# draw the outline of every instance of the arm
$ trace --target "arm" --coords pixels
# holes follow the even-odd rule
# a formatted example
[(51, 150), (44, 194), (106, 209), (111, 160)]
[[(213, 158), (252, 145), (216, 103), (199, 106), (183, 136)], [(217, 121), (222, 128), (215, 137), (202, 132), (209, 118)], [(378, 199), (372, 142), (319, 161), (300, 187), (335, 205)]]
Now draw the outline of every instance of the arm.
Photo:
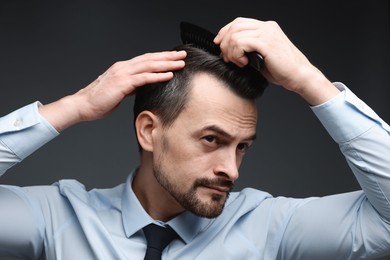
[(390, 126), (385, 122), (368, 106), (351, 92), (347, 87), (340, 83), (335, 83), (343, 92), (337, 97), (328, 102), (312, 108), (315, 113), (334, 140), (338, 144), (348, 163), (364, 192), (368, 200), (383, 219), (390, 222)]
[(25, 158), (37, 149), (56, 136), (60, 132), (73, 125), (85, 121), (89, 121), (99, 119), (108, 115), (117, 107), (126, 96), (131, 95), (137, 87), (150, 83), (169, 80), (174, 75), (171, 71), (181, 69), (184, 65), (185, 52), (162, 52), (145, 54), (126, 61), (117, 62), (93, 82), (91, 84), (72, 95), (67, 96), (47, 105), (42, 105), (38, 103), (27, 106), (4, 117), (0, 118), (0, 176), (8, 169)]
[[(305, 57), (291, 42), (275, 22), (264, 22), (252, 19), (238, 18), (220, 30), (214, 41), (220, 45), (225, 61), (233, 62), (239, 66), (243, 66), (249, 63), (244, 53), (256, 51), (262, 54), (265, 61), (264, 75), (268, 80), (302, 96), (307, 102), (313, 106), (327, 107), (326, 102), (332, 103), (332, 99), (341, 95), (340, 90), (333, 84), (315, 67)], [(338, 108), (329, 110), (314, 107), (322, 122), (335, 140), (340, 144), (342, 152), (346, 155), (349, 164), (366, 193), (370, 201), (385, 218), (390, 222), (390, 206), (388, 202), (390, 197), (390, 159), (388, 135), (383, 134), (379, 141), (375, 139), (368, 142), (379, 143), (369, 153), (362, 147), (360, 151), (362, 157), (360, 162), (354, 160), (350, 150), (344, 147), (353, 139), (369, 129), (361, 129), (363, 125), (377, 123), (385, 132), (390, 130), (389, 126), (375, 114), (372, 110), (349, 91), (343, 94), (347, 102), (353, 107), (348, 113), (340, 114)], [(372, 181), (379, 181), (368, 177), (372, 174), (381, 180), (381, 186), (376, 195), (372, 195)], [(375, 170), (370, 170), (370, 175), (361, 173), (367, 173), (367, 166), (371, 166)], [(362, 118), (368, 120), (368, 124), (361, 124)], [(349, 120), (356, 117), (356, 122)], [(367, 165), (362, 165), (363, 160)], [(354, 137), (352, 133), (357, 133)], [(339, 138), (345, 135), (343, 139)]]
[(59, 132), (73, 125), (83, 121), (89, 121), (99, 119), (108, 115), (118, 106), (125, 97), (132, 94), (137, 87), (151, 83), (170, 80), (173, 76), (172, 70), (180, 69), (184, 67), (184, 63), (185, 51), (178, 52), (174, 51), (170, 52), (151, 53), (142, 55), (129, 60), (116, 63), (89, 85), (83, 89), (74, 94), (47, 105), (41, 107), (40, 112)]
[[(185, 52), (165, 52), (145, 54), (126, 61), (116, 63), (96, 80), (86, 87), (76, 93), (44, 106), (37, 102), (20, 109), (0, 119), (0, 175), (15, 164), (19, 162), (56, 136), (60, 132), (71, 126), (80, 122), (99, 119), (111, 113), (121, 102), (126, 97), (132, 94), (137, 87), (150, 83), (169, 80), (173, 75), (172, 70), (181, 69), (184, 65)], [(45, 225), (39, 201), (28, 193), (28, 189), (14, 186), (0, 185), (0, 258), (4, 257), (13, 256), (24, 258), (39, 258), (42, 252), (45, 233)]]
[(361, 259), (377, 257), (390, 253), (390, 227), (389, 222), (390, 174), (390, 127), (382, 120), (366, 105), (341, 83), (334, 83), (342, 92), (336, 97), (325, 103), (312, 108), (314, 112), (332, 137), (339, 146), (354, 174), (362, 187), (363, 191), (359, 191), (316, 198), (311, 198), (302, 202), (293, 212), (289, 219), (289, 223), (284, 232), (279, 253), (280, 259)]
[(39, 114), (38, 110), (42, 103), (36, 102), (17, 110), (5, 116), (0, 118), (0, 176), (5, 173), (7, 169), (20, 162), (37, 149), (57, 136), (58, 132)]
[(265, 22), (252, 19), (242, 18), (237, 18), (232, 22), (223, 27), (216, 36), (214, 43), (219, 44), (225, 61), (232, 62), (241, 67), (248, 64), (248, 60), (244, 53), (249, 52), (257, 52), (263, 55), (265, 63), (265, 68), (263, 74), (269, 81), (286, 89), (295, 92), (304, 98), (310, 105), (317, 105), (327, 101), (338, 94), (339, 90), (333, 86), (319, 70), (309, 62), (305, 56), (294, 46), (281, 29), (276, 22)]
[(339, 145), (351, 169), (362, 187), (363, 192), (351, 194), (331, 196), (318, 199), (310, 199), (306, 201), (294, 212), (284, 233), (280, 254), (282, 259), (344, 259), (380, 253), (389, 249), (390, 225), (390, 127), (382, 120), (366, 105), (341, 84), (333, 84), (315, 67), (308, 60), (291, 42), (275, 22), (265, 22), (243, 18), (237, 18), (220, 30), (214, 41), (221, 48), (225, 61), (234, 63), (239, 66), (245, 66), (248, 62), (245, 53), (254, 51), (262, 54), (265, 62), (264, 76), (271, 82), (298, 94), (312, 106), (315, 113), (333, 138)]

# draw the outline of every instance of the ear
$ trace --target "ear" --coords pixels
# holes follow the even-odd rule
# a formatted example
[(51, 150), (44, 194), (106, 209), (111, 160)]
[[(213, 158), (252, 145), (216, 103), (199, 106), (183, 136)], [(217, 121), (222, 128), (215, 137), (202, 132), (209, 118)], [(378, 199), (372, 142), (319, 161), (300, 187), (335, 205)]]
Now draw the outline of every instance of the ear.
[(138, 141), (143, 150), (151, 152), (153, 152), (154, 148), (153, 136), (153, 132), (160, 124), (159, 118), (156, 115), (149, 111), (142, 111), (137, 117), (135, 123), (136, 133)]

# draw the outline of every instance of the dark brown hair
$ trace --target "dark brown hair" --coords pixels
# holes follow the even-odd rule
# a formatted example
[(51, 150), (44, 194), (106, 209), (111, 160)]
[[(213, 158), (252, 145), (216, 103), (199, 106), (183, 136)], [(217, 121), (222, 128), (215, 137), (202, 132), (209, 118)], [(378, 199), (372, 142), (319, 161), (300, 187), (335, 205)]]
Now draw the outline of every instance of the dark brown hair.
[(142, 111), (148, 110), (158, 115), (164, 127), (169, 127), (178, 116), (183, 109), (187, 101), (190, 90), (191, 81), (196, 74), (201, 72), (209, 74), (226, 83), (226, 86), (239, 96), (248, 99), (256, 99), (262, 95), (265, 87), (266, 82), (261, 74), (250, 67), (240, 68), (233, 64), (224, 62), (222, 58), (190, 45), (180, 45), (173, 50), (184, 50), (188, 53), (185, 59), (185, 68), (174, 72), (174, 76), (170, 81), (159, 83), (149, 84), (138, 88), (136, 92), (136, 96), (134, 104), (134, 121)]

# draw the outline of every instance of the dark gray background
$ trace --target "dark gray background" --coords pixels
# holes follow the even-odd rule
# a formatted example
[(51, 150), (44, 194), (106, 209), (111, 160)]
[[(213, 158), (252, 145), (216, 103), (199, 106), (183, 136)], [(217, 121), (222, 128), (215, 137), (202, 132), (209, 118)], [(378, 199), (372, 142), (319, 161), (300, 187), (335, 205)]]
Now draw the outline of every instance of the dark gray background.
[[(204, 26), (215, 32), (222, 26), (238, 16), (277, 21), (289, 37), (330, 80), (344, 82), (385, 120), (390, 121), (389, 99), (390, 94), (389, 1), (279, 1), (221, 1), (142, 1), (96, 0), (38, 1), (2, 0), (0, 4), (0, 116), (36, 100), (47, 103), (74, 92), (91, 82), (117, 60), (124, 60), (146, 52), (170, 49), (180, 43), (178, 22), (185, 20)], [(355, 190), (359, 188), (336, 145), (327, 134), (304, 101), (296, 95), (275, 86), (270, 86), (262, 99), (258, 101), (260, 114), (258, 133), (259, 138), (248, 154), (241, 169), (241, 176), (236, 189), (249, 186), (269, 191), (274, 195), (301, 197), (318, 196)], [(138, 154), (132, 127), (132, 97), (125, 100), (113, 115), (100, 121), (85, 123), (72, 127), (24, 161), (7, 172), (1, 179), (2, 183), (22, 185), (50, 184), (59, 179), (68, 178), (78, 179), (89, 187), (110, 187), (124, 181), (130, 170), (137, 165)]]

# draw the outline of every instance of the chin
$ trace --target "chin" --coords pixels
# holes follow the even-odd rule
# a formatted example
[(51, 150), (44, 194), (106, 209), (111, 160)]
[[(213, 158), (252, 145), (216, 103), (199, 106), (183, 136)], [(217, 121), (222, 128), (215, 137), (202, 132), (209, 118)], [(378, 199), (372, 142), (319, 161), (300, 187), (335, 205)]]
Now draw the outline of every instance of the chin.
[(196, 205), (193, 204), (188, 210), (192, 212), (194, 214), (201, 217), (210, 218), (215, 218), (222, 214), (225, 204), (227, 197), (218, 195), (212, 195), (212, 197), (207, 199), (207, 201), (202, 200), (198, 198), (196, 199), (197, 201)]

